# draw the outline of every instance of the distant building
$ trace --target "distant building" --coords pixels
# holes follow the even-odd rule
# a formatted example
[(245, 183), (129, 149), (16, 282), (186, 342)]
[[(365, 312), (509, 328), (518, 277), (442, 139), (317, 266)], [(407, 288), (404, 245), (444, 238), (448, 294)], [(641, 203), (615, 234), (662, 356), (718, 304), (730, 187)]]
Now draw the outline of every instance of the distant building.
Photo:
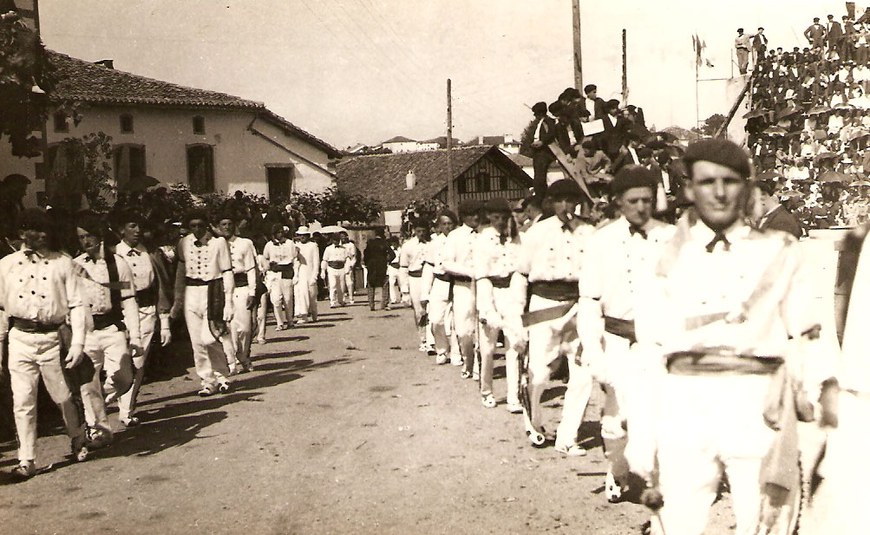
[(495, 145), (508, 154), (519, 154), (520, 148), (520, 141), (510, 134), (506, 134), (502, 136), (479, 136), (470, 140), (465, 143), (466, 146), (490, 146)]
[[(334, 184), (333, 160), (342, 156), (337, 149), (267, 109), (264, 104), (217, 92), (187, 87), (115, 70), (110, 60), (92, 63), (49, 50), (49, 59), (61, 80), (49, 96), (52, 104), (46, 127), (44, 163), (13, 157), (0, 147), (0, 174), (19, 173), (38, 178), (30, 187), (28, 204), (46, 203), (56, 191), (62, 191), (69, 186), (53, 180), (65, 167), (67, 158), (60, 141), (101, 131), (111, 136), (114, 153), (110, 164), (118, 187), (147, 175), (165, 183), (187, 183), (194, 193), (231, 192), (240, 190), (277, 199), (298, 191), (320, 192)], [(76, 103), (82, 120), (76, 125), (66, 109), (58, 106), (65, 102)]]
[[(447, 203), (447, 150), (437, 150), (383, 155), (361, 156), (342, 160), (337, 167), (337, 186), (340, 191), (366, 196), (378, 200), (383, 206), (383, 221), (393, 232), (398, 231), (401, 224), (401, 213), (410, 203), (418, 200), (435, 199)], [(527, 195), (532, 184), (531, 177), (494, 145), (452, 149), (451, 154), (453, 174), (458, 200), (472, 199), (483, 200), (499, 197), (516, 200)], [(406, 179), (410, 171), (415, 178), (414, 188), (408, 189)]]
[(382, 143), (381, 147), (390, 151), (395, 154), (402, 153), (437, 150), (439, 147), (437, 143), (417, 141), (403, 136), (396, 136)]

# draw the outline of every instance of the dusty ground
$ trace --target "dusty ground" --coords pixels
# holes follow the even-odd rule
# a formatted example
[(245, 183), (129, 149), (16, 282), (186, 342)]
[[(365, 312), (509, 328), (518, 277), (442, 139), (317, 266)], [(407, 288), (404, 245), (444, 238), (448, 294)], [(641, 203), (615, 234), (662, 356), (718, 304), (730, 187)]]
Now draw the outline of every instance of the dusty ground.
[[(635, 533), (646, 518), (644, 507), (630, 503), (608, 505), (602, 493), (605, 464), (597, 439), (597, 400), (590, 406), (582, 432), (592, 450), (587, 457), (566, 459), (549, 448), (537, 450), (527, 445), (520, 416), (481, 406), (474, 381), (459, 379), (459, 368), (437, 365), (416, 351), (410, 308), (377, 313), (360, 304), (322, 315), (322, 321), (277, 334), (269, 327), (270, 343), (254, 347), (257, 371), (237, 377), (231, 394), (200, 400), (193, 373), (145, 385), (141, 396), (142, 427), (124, 431), (113, 414), (116, 442), (84, 463), (71, 465), (63, 459), (69, 443), (51, 424), (40, 432), (38, 465), (53, 467), (27, 482), (12, 484), (4, 477), (0, 483), (0, 533), (402, 533), (531, 533), (614, 534)], [(548, 428), (555, 429), (563, 387), (556, 381), (547, 395)], [(733, 521), (725, 503), (715, 506), (709, 533), (725, 533)], [(14, 441), (0, 446), (0, 470), (7, 471), (15, 464)], [(496, 382), (496, 394), (503, 403), (504, 379)], [(504, 378), (503, 361), (498, 360), (496, 378)]]

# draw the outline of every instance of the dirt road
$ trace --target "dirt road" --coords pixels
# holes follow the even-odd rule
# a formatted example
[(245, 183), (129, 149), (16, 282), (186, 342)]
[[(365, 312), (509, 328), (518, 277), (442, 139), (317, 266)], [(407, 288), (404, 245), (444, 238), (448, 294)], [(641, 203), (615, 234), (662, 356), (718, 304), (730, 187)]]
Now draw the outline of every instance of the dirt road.
[[(274, 533), (534, 533), (611, 534), (637, 533), (646, 516), (643, 506), (627, 503), (608, 505), (603, 494), (604, 459), (597, 438), (597, 399), (592, 400), (582, 432), (591, 450), (587, 457), (567, 459), (548, 448), (537, 450), (526, 444), (520, 416), (509, 414), (501, 403), (496, 409), (482, 408), (475, 381), (459, 379), (459, 367), (434, 365), (434, 359), (417, 353), (410, 309), (374, 313), (359, 304), (323, 314), (321, 321), (278, 333), (269, 328), (270, 343), (255, 347), (256, 372), (236, 377), (233, 393), (204, 399), (194, 396), (198, 386), (191, 369), (186, 375), (146, 385), (142, 391), (142, 426), (125, 431), (112, 414), (116, 442), (84, 463), (71, 465), (63, 460), (69, 443), (57, 428), (40, 431), (38, 464), (54, 466), (26, 483), (0, 483), (0, 533)], [(557, 381), (546, 395), (548, 428), (555, 429), (564, 387)], [(715, 507), (712, 533), (723, 532), (733, 520), (721, 503)], [(1, 447), (0, 470), (7, 471), (15, 464), (14, 442)], [(503, 359), (496, 361), (496, 396), (502, 404), (505, 393)]]

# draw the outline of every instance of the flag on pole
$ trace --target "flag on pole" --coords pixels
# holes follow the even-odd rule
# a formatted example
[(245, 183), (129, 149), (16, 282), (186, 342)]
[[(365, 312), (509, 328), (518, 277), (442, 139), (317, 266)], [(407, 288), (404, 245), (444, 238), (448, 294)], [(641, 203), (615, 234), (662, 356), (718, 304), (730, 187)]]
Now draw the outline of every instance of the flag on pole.
[(707, 55), (706, 50), (707, 46), (705, 41), (700, 38), (697, 33), (692, 36), (693, 45), (693, 49), (695, 53), (695, 59), (696, 65), (699, 69), (701, 66), (714, 67), (714, 65)]

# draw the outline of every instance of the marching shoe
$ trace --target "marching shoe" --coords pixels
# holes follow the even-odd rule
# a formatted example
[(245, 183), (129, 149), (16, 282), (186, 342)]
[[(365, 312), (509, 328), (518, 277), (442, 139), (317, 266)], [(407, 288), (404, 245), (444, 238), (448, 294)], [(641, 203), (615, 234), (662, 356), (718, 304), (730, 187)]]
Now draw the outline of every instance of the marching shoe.
[(218, 392), (225, 394), (230, 392), (231, 388), (230, 384), (227, 382), (223, 382), (219, 384), (218, 388)]
[(515, 414), (521, 413), (523, 412), (523, 408), (521, 404), (517, 403), (507, 403), (506, 408), (510, 413)]
[(89, 428), (86, 433), (87, 441), (87, 445), (89, 449), (99, 449), (107, 446), (113, 442), (113, 436), (110, 431), (100, 428)]
[(587, 451), (582, 447), (577, 444), (572, 444), (568, 445), (555, 445), (555, 451), (567, 456), (572, 457), (581, 457), (587, 455)]
[(34, 476), (37, 472), (34, 461), (21, 461), (16, 467), (11, 470), (11, 475), (17, 479), (21, 480), (25, 480), (30, 478)]
[(72, 439), (71, 444), (71, 452), (72, 456), (76, 462), (82, 462), (86, 460), (90, 452), (87, 443), (86, 436), (82, 434), (82, 436)]
[(497, 402), (492, 394), (487, 394), (482, 397), (482, 405), (486, 408), (494, 408), (497, 406)]
[(620, 501), (622, 497), (622, 488), (616, 481), (611, 471), (608, 469), (605, 480), (605, 493), (609, 503), (616, 503)]
[(436, 365), (443, 365), (447, 363), (448, 362), (448, 358), (446, 354), (440, 353), (442, 354), (437, 354), (436, 357), (435, 361)]
[(136, 416), (132, 416), (128, 418), (120, 418), (119, 421), (127, 428), (131, 428), (139, 426), (141, 424), (141, 420)]
[(204, 386), (201, 390), (197, 392), (197, 395), (201, 397), (208, 397), (214, 395), (216, 392), (216, 388), (212, 386)]

